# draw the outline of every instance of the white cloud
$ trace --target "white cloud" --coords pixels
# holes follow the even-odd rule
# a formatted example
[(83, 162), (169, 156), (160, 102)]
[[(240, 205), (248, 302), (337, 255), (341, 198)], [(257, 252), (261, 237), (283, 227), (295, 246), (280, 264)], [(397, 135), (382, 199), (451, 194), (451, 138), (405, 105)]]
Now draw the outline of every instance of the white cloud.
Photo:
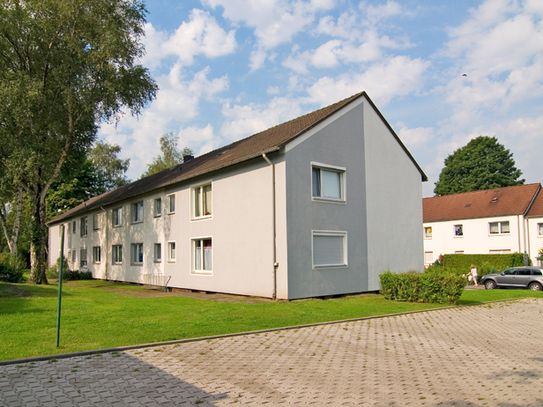
[(178, 135), (180, 148), (187, 146), (187, 147), (192, 148), (196, 156), (201, 155), (218, 148), (220, 145), (220, 140), (214, 133), (213, 125), (209, 124), (202, 128), (195, 126), (182, 127), (179, 131)]
[(423, 146), (427, 145), (433, 138), (435, 134), (435, 128), (426, 127), (408, 128), (403, 122), (398, 122), (395, 127), (395, 129), (397, 132), (398, 136), (406, 146), (410, 150), (412, 147)]

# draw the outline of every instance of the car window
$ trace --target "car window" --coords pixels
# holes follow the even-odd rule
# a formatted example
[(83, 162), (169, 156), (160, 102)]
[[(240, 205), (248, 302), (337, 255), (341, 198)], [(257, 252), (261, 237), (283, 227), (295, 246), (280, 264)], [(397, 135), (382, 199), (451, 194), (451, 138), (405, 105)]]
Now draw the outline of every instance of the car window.
[(531, 274), (530, 270), (526, 269), (522, 269), (518, 270), (518, 275), (526, 276), (531, 275)]
[(517, 274), (517, 270), (515, 269), (508, 269), (503, 272), (504, 275), (515, 275)]
[(541, 270), (532, 270), (532, 275), (543, 275)]

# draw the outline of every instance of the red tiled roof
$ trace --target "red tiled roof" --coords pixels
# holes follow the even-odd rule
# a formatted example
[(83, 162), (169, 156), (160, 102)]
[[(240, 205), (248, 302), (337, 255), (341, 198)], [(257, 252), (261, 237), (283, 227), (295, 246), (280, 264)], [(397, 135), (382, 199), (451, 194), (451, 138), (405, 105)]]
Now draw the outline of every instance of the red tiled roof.
[(419, 171), (423, 180), (427, 180), (426, 176), (390, 126), (364, 91), (341, 101), (276, 126), (193, 159), (187, 162), (157, 173), (91, 199), (53, 219), (48, 223), (56, 223), (80, 214), (119, 202), (128, 199), (214, 171), (227, 167), (276, 151), (282, 146), (315, 126), (348, 104), (357, 99), (364, 96), (378, 114)]
[(457, 194), (426, 198), (423, 199), (423, 222), (431, 222), (461, 219), (468, 219), (510, 215), (525, 214), (542, 186), (538, 183), (508, 187)]
[(528, 213), (527, 217), (539, 217), (543, 216), (543, 193), (539, 193)]

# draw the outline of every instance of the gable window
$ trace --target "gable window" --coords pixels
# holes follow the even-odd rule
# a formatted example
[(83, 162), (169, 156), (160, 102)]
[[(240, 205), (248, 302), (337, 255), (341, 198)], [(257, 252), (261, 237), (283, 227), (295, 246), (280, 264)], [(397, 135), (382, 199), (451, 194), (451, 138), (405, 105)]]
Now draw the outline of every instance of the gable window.
[(96, 263), (100, 263), (101, 261), (101, 248), (100, 246), (97, 246), (93, 247), (93, 262)]
[(541, 238), (543, 235), (543, 223), (538, 223), (538, 234)]
[(347, 232), (340, 232), (312, 231), (312, 237), (313, 267), (343, 267), (347, 266)]
[(118, 227), (122, 225), (122, 207), (120, 207), (112, 210), (112, 226), (114, 227)]
[(112, 248), (112, 263), (115, 264), (121, 264), (122, 262), (123, 255), (122, 250), (122, 245), (113, 245)]
[(161, 216), (162, 212), (162, 199), (160, 198), (158, 198), (154, 200), (154, 216), (157, 217)]
[(175, 262), (176, 256), (176, 242), (168, 242), (168, 261), (171, 262)]
[(131, 245), (132, 251), (132, 264), (142, 264), (143, 262), (143, 243), (137, 243)]
[(432, 227), (424, 227), (424, 235), (425, 239), (431, 239), (432, 237)]
[(509, 234), (510, 232), (510, 228), (509, 221), (505, 221), (501, 222), (493, 222), (489, 223), (489, 232), (491, 235), (500, 234)]
[(345, 169), (338, 167), (329, 167), (316, 164), (312, 164), (312, 197), (315, 199), (338, 201), (345, 201), (344, 183), (345, 175)]
[(142, 201), (132, 204), (132, 223), (141, 223), (143, 220), (143, 201)]
[(199, 186), (193, 188), (193, 217), (196, 218), (211, 216), (212, 212), (212, 188), (211, 184), (207, 184)]
[(88, 218), (86, 217), (82, 217), (80, 220), (80, 236), (82, 237), (86, 237), (88, 233)]
[(154, 246), (154, 262), (161, 262), (161, 243), (155, 243)]
[(100, 228), (100, 215), (98, 214), (94, 214), (93, 217), (93, 230), (99, 230)]
[(463, 225), (459, 224), (460, 225), (454, 225), (454, 233), (455, 237), (462, 237), (463, 235)]
[(192, 239), (193, 269), (194, 272), (206, 273), (210, 273), (212, 270), (212, 238), (206, 238), (202, 239)]
[(80, 251), (80, 267), (83, 268), (87, 267), (87, 249), (85, 248), (81, 248)]
[(168, 196), (168, 213), (170, 214), (175, 213), (175, 195), (173, 194)]

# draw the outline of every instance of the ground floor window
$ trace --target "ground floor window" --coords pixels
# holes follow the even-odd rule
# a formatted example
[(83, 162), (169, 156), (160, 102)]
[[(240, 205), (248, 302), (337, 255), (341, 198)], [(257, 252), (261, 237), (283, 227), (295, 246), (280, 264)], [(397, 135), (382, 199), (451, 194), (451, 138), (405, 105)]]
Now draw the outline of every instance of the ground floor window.
[(313, 267), (338, 267), (347, 266), (347, 232), (342, 232), (312, 231), (312, 238)]
[(154, 261), (157, 262), (161, 262), (161, 243), (155, 243), (154, 246)]
[(193, 272), (212, 272), (212, 238), (205, 238), (203, 239), (192, 239), (193, 255)]
[(121, 264), (122, 262), (122, 245), (113, 245), (112, 248), (112, 263), (115, 264)]
[(424, 253), (424, 261), (426, 264), (430, 264), (433, 263), (433, 252), (431, 251)]
[(132, 251), (132, 264), (142, 264), (143, 262), (143, 243), (137, 243), (131, 245)]
[(100, 263), (101, 261), (101, 248), (98, 246), (94, 247), (93, 248), (93, 262), (96, 263)]
[(81, 248), (80, 251), (80, 267), (83, 268), (87, 267), (87, 249), (85, 248)]
[(168, 261), (173, 262), (175, 261), (176, 257), (176, 242), (168, 242)]

